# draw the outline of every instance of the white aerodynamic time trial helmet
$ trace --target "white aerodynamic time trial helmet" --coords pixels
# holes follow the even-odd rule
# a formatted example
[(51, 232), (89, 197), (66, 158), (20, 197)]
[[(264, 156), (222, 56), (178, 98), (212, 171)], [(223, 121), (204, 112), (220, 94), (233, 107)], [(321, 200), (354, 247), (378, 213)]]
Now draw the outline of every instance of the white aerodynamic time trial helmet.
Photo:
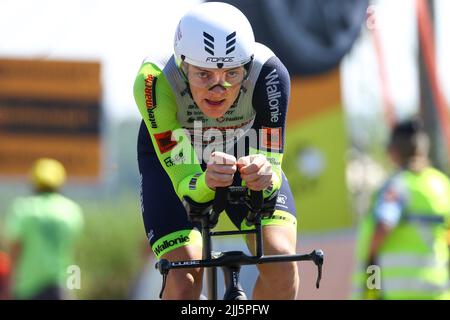
[(244, 65), (252, 61), (254, 53), (255, 44), (255, 40), (252, 28), (246, 16), (237, 8), (229, 4), (218, 2), (207, 2), (199, 5), (190, 11), (181, 18), (176, 31), (174, 39), (174, 50), (178, 63), (184, 61), (195, 66), (209, 68), (231, 68)]

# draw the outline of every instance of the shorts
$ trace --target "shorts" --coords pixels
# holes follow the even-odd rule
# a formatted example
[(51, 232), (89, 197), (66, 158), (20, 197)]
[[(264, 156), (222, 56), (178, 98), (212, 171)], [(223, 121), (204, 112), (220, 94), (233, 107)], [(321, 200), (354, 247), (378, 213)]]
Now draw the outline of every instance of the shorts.
[[(202, 245), (202, 240), (200, 231), (202, 227), (189, 221), (186, 211), (174, 189), (171, 180), (161, 165), (155, 152), (148, 132), (144, 122), (142, 122), (139, 131), (137, 151), (138, 151), (138, 160), (141, 182), (141, 209), (146, 233), (153, 251), (158, 258), (172, 250), (182, 246), (193, 244)], [(287, 180), (283, 172), (283, 178), (278, 196), (274, 214), (262, 220), (262, 225), (286, 225), (296, 229), (297, 220), (294, 199)], [(225, 211), (229, 218), (238, 229), (247, 229), (245, 219), (248, 209), (243, 205), (228, 205)], [(236, 173), (233, 185), (241, 185), (240, 176)], [(206, 165), (202, 164), (204, 170)]]

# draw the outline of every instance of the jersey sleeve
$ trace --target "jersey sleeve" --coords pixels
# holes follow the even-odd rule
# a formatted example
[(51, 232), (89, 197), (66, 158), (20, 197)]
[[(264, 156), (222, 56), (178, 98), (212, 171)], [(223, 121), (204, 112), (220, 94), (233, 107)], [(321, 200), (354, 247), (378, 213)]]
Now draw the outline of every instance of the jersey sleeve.
[(288, 71), (282, 62), (274, 55), (263, 65), (255, 86), (252, 102), (256, 112), (255, 122), (253, 128), (257, 130), (259, 137), (257, 150), (252, 150), (252, 152), (265, 155), (272, 165), (272, 169), (276, 176), (276, 178), (271, 189), (265, 191), (265, 196), (269, 195), (280, 188), (282, 180), (282, 161), (284, 149), (286, 118), (288, 108), (290, 92), (290, 77)]
[(134, 97), (139, 110), (148, 130), (156, 153), (161, 165), (171, 179), (175, 191), (180, 198), (187, 196), (193, 200), (200, 203), (208, 202), (214, 198), (215, 192), (206, 185), (205, 176), (189, 137), (176, 119), (177, 109), (176, 100), (171, 87), (163, 72), (155, 64), (148, 62), (144, 62), (139, 71), (135, 80), (134, 87)]
[(388, 180), (385, 184), (380, 190), (375, 200), (374, 211), (373, 210), (375, 221), (384, 224), (391, 228), (393, 228), (400, 222), (405, 205), (406, 201), (407, 194), (407, 190), (400, 179), (395, 177)]

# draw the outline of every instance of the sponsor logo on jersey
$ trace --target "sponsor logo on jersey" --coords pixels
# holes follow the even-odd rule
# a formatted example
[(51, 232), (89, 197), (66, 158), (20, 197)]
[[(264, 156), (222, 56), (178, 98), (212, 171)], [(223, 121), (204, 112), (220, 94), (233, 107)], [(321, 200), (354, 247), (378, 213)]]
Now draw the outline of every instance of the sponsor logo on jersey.
[(166, 167), (171, 167), (177, 164), (180, 164), (185, 162), (185, 156), (184, 156), (182, 151), (178, 154), (172, 155), (164, 159), (164, 163)]
[(286, 209), (289, 209), (287, 205), (287, 196), (283, 194), (278, 194), (276, 202), (278, 207), (282, 207)]
[(156, 107), (156, 101), (154, 92), (154, 88), (156, 83), (156, 79), (153, 75), (149, 74), (145, 80), (145, 102), (147, 109), (152, 109)]
[(234, 117), (224, 117), (223, 121), (227, 122), (240, 121), (244, 119), (244, 116), (236, 116)]
[(162, 154), (167, 152), (171, 150), (177, 145), (177, 141), (172, 140), (172, 131), (168, 131), (160, 133), (154, 135), (155, 138), (159, 149)]
[(179, 237), (172, 240), (166, 240), (161, 244), (160, 244), (155, 248), (154, 249), (155, 254), (158, 255), (165, 250), (176, 245), (186, 243), (190, 241), (190, 240), (189, 236), (185, 236), (181, 235)]
[(171, 157), (168, 157), (164, 159), (164, 163), (166, 167), (172, 167), (174, 164)]
[(188, 116), (201, 116), (203, 119), (203, 113), (199, 110), (187, 110), (186, 113)]
[(187, 119), (188, 124), (189, 123), (193, 123), (197, 121), (200, 122), (204, 123), (207, 122), (207, 118), (206, 120), (203, 116), (198, 116), (195, 118), (191, 116)]
[(267, 157), (267, 159), (271, 164), (273, 166), (280, 166), (281, 164), (281, 162), (275, 158), (271, 157)]
[(278, 87), (279, 83), (279, 77), (275, 68), (265, 77), (266, 81), (266, 89), (268, 101), (270, 112), (270, 116), (271, 122), (275, 123), (279, 121), (280, 114), (280, 101), (281, 93)]
[(157, 124), (153, 110), (149, 110), (148, 112), (149, 116), (149, 118), (151, 125), (152, 128), (156, 128), (158, 127)]
[(282, 205), (286, 204), (287, 196), (283, 194), (279, 194), (277, 198), (277, 201), (275, 201), (279, 204), (284, 204)]
[[(226, 130), (239, 129), (249, 124), (253, 119), (249, 119), (249, 120), (243, 122), (237, 125), (226, 126), (222, 126), (218, 127), (211, 126), (203, 127), (200, 123), (200, 128), (197, 128), (198, 131), (203, 132), (207, 131), (211, 129), (215, 129), (221, 131), (221, 132), (225, 132)], [(195, 128), (185, 128), (190, 131), (194, 129)], [(243, 115), (241, 119), (241, 117), (239, 117), (239, 120), (243, 120)], [(234, 120), (232, 118), (228, 118), (228, 119), (232, 119), (228, 121), (230, 121)]]
[(262, 136), (261, 143), (262, 147), (266, 149), (277, 150), (281, 150), (282, 142), (282, 131), (281, 127), (274, 128), (262, 127), (261, 132)]
[(146, 107), (148, 111), (149, 119), (152, 128), (157, 128), (157, 123), (155, 117), (154, 110), (157, 106), (156, 105), (156, 97), (155, 92), (157, 77), (156, 79), (153, 75), (149, 74), (145, 80), (145, 101)]

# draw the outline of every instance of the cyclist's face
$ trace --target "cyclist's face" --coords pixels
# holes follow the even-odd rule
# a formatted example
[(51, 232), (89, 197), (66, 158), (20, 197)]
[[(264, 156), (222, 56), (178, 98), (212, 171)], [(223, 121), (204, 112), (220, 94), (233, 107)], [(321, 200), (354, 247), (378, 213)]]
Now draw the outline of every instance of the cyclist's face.
[(211, 118), (218, 118), (224, 115), (232, 105), (238, 96), (243, 81), (245, 77), (245, 71), (244, 67), (225, 69), (202, 68), (191, 65), (188, 65), (187, 70), (187, 78), (189, 82), (191, 92), (194, 100), (202, 112), (207, 116)]

